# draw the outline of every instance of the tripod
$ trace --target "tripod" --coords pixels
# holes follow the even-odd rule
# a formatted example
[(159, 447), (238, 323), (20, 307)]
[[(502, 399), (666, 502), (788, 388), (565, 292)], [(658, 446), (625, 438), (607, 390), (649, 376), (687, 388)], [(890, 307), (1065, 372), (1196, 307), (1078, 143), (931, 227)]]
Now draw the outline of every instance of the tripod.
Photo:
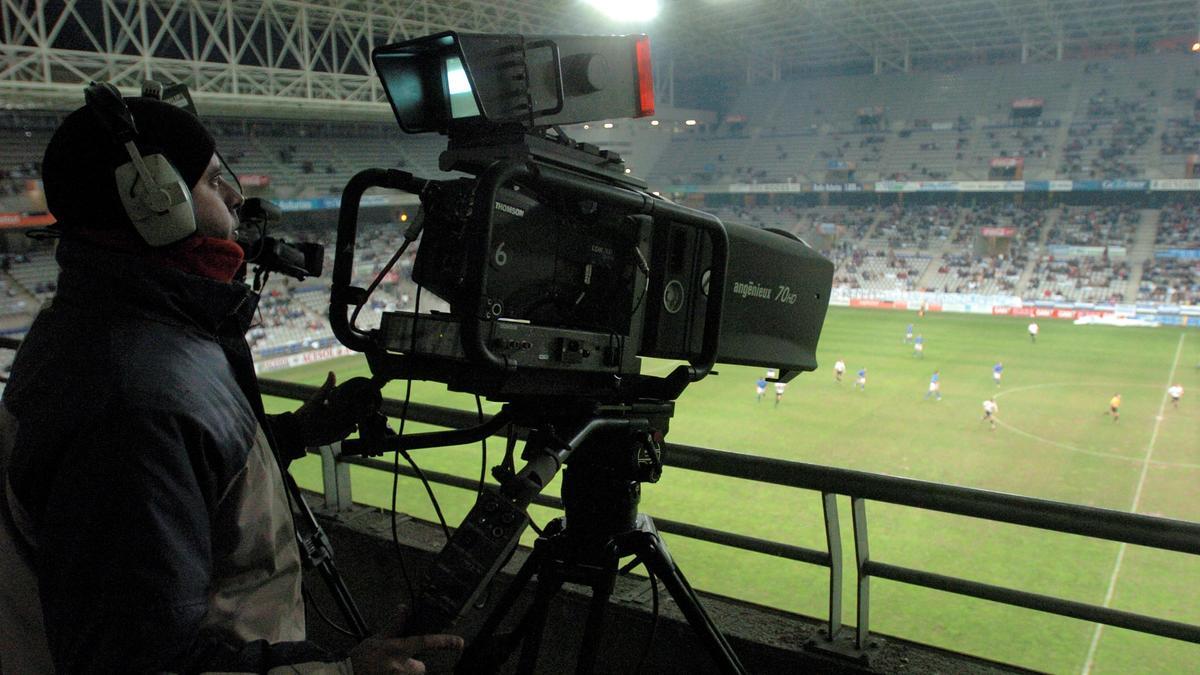
[[(596, 463), (591, 455), (564, 470), (562, 494), (567, 516), (552, 521), (537, 540), (531, 554), (483, 624), (477, 636), (460, 661), (458, 673), (496, 672), (511, 656), (518, 645), (522, 646), (517, 672), (532, 673), (536, 666), (550, 604), (564, 583), (579, 583), (591, 588), (591, 597), (577, 661), (576, 673), (594, 673), (604, 631), (606, 611), (622, 558), (633, 556), (635, 560), (624, 569), (643, 563), (653, 581), (660, 578), (704, 647), (723, 673), (741, 674), (746, 672), (729, 644), (708, 615), (679, 567), (675, 564), (649, 516), (637, 513), (641, 482), (649, 465), (638, 461), (614, 462)], [(495, 633), (534, 576), (538, 579), (533, 601), (512, 632), (505, 635)], [(627, 476), (628, 470), (641, 466), (643, 475)], [(656, 481), (661, 462), (649, 468)]]

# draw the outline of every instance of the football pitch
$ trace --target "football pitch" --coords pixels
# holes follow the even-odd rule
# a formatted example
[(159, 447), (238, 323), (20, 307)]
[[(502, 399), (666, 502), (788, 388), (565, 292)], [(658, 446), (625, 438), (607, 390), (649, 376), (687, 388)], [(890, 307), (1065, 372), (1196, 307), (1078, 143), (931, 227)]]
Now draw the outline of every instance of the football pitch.
[[(818, 371), (797, 376), (776, 406), (772, 390), (759, 402), (754, 393), (761, 368), (721, 366), (718, 374), (691, 386), (679, 400), (667, 440), (691, 445), (914, 478), (1193, 521), (1200, 521), (1200, 330), (1075, 325), (1046, 319), (1035, 344), (1026, 334), (1027, 319), (965, 315), (831, 308), (821, 337)], [(871, 555), (874, 560), (1196, 624), (1200, 622), (1200, 557), (873, 502), (868, 504)], [(871, 630), (1036, 669), (1062, 673), (1192, 673), (1200, 659), (1199, 645), (1166, 639), (877, 579), (872, 582)], [(819, 494), (668, 468), (658, 484), (644, 486), (641, 510), (651, 515), (817, 549), (825, 549)], [(696, 587), (820, 618), (826, 617), (826, 569), (666, 535), (674, 556)], [(480, 446), (413, 451), (420, 467), (478, 478)], [(263, 376), (319, 385), (330, 368), (343, 380), (367, 373), (364, 360), (354, 357)], [(352, 466), (354, 500), (386, 508), (391, 500), (391, 477), (383, 473)], [(447, 392), (442, 384), (414, 382), (412, 400), (475, 410), (474, 397)], [(401, 476), (397, 509), (423, 519), (435, 519), (423, 488)], [(468, 491), (434, 486), (451, 526), (462, 520), (474, 499)], [(320, 490), (319, 459), (311, 457), (292, 466), (303, 487)], [(847, 499), (840, 506), (848, 570), (854, 569)], [(984, 400), (994, 396), (999, 407), (997, 429), (982, 420)], [(853, 580), (849, 575), (844, 590), (845, 621), (854, 624)], [(925, 339), (922, 358), (904, 340), (908, 323)], [(942, 400), (926, 396), (933, 371), (939, 370)], [(1175, 382), (1187, 391), (1176, 409), (1165, 392)], [(840, 357), (848, 366), (843, 383), (834, 382), (832, 365)], [(1122, 395), (1119, 421), (1106, 413), (1115, 393)], [(489, 442), (489, 467), (499, 459), (502, 442)], [(403, 399), (404, 383), (391, 383), (384, 395)], [(557, 513), (534, 507), (534, 522), (545, 522)], [(295, 401), (269, 400), (271, 411), (291, 409)], [(866, 389), (855, 388), (856, 372), (867, 368)], [(992, 382), (995, 362), (1004, 364), (1001, 385)], [(484, 401), (485, 413), (500, 407)]]

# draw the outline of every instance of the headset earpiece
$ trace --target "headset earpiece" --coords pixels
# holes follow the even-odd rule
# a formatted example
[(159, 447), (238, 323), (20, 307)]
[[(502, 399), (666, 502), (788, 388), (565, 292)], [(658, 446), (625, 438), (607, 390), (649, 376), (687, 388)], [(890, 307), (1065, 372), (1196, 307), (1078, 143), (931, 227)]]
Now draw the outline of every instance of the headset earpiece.
[(136, 144), (138, 133), (132, 114), (116, 88), (107, 82), (93, 82), (85, 91), (85, 101), (117, 143), (122, 146), (131, 160), (115, 169), (116, 185), (126, 213), (141, 237), (151, 246), (160, 247), (180, 241), (196, 231), (195, 215), (191, 192), (177, 170), (164, 154), (142, 155)]

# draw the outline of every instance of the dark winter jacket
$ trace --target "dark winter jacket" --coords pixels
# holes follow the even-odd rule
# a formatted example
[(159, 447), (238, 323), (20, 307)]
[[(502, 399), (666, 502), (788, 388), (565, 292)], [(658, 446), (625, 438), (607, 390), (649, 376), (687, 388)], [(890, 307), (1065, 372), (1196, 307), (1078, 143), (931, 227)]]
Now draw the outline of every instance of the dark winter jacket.
[(38, 316), (17, 354), (0, 414), (0, 671), (47, 672), (51, 664), (58, 672), (266, 672), (278, 666), (289, 672), (337, 672), (349, 666), (305, 639), (300, 560), (283, 475), (268, 442), (269, 431), (244, 335), (258, 298), (244, 284), (226, 284), (162, 267), (76, 241), (63, 241), (59, 248), (60, 275), (56, 297)]

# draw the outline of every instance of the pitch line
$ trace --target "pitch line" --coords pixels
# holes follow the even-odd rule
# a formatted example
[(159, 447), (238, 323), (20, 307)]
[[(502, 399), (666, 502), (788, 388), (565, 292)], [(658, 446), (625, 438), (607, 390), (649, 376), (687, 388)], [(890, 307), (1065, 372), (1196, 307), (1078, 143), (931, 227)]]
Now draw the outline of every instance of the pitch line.
[[(1138, 510), (1153, 452), (1168, 397), (1166, 390), (1173, 383), (1186, 333), (1181, 333), (1169, 375), (1146, 454), (1130, 511), (1135, 514)], [(1127, 543), (1121, 542), (1102, 607), (1109, 608), (1115, 592), (1115, 587), (1127, 547)], [(1093, 636), (1081, 674), (1088, 675), (1091, 671), (1099, 641), (1103, 631), (1104, 624), (1096, 623)]]
[[(1147, 462), (1153, 465), (1175, 468), (1200, 469), (1200, 464), (1177, 462), (1170, 462), (1142, 459), (1119, 454), (1080, 448), (1043, 437), (1024, 430), (1010, 424), (1001, 419), (996, 418), (997, 425), (1017, 434), (1064, 450), (1101, 458), (1112, 459), (1133, 463)], [(994, 397), (998, 399), (1008, 394), (1037, 389), (1065, 386), (1111, 386), (1106, 383), (1051, 382), (1024, 386), (999, 392)], [(1150, 387), (1155, 385), (1135, 385), (1133, 386)], [(1157, 417), (1162, 417), (1162, 409)]]

